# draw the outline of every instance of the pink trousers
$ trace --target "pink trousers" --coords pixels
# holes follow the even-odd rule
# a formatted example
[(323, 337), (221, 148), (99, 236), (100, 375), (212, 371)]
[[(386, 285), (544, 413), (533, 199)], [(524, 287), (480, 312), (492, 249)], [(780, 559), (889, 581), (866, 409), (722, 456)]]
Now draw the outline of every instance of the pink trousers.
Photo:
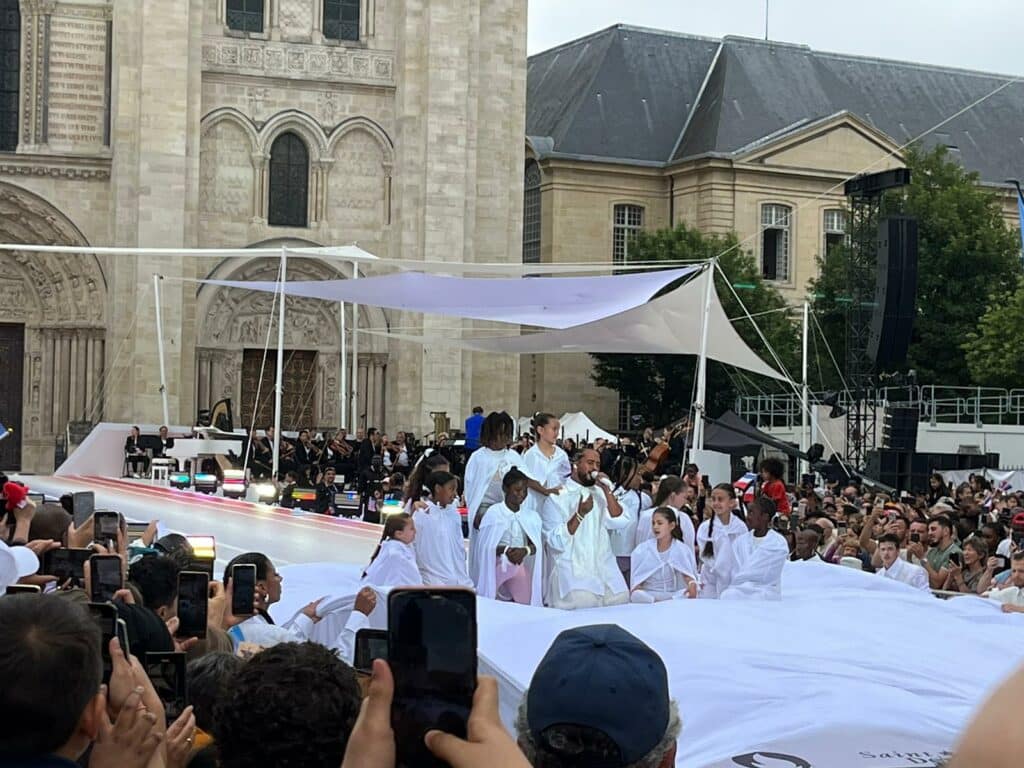
[(496, 592), (497, 599), (527, 605), (531, 604), (532, 590), (532, 580), (528, 569), (523, 565), (508, 564), (503, 571), (500, 557), (496, 567)]

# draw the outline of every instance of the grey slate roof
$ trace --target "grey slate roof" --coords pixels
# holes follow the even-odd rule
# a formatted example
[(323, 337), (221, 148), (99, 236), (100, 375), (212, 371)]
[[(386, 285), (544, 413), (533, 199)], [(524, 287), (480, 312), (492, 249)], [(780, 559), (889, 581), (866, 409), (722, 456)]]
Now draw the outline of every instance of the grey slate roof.
[[(706, 154), (731, 155), (769, 136), (778, 135), (846, 110), (901, 144), (921, 134), (1013, 78), (1007, 76), (816, 51), (806, 46), (731, 37), (718, 40), (618, 25), (529, 58), (527, 97), (527, 135), (553, 153), (659, 164)], [(1024, 178), (1024, 83), (1016, 82), (924, 138), (925, 144), (946, 144), (968, 169), (977, 170), (984, 181), (999, 183), (1010, 177)]]

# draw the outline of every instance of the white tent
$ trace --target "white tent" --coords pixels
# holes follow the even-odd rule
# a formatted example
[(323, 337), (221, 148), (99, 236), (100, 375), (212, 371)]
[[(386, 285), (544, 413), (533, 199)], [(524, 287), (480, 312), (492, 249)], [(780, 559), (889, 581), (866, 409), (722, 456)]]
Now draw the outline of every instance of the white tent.
[(591, 443), (600, 438), (616, 443), (618, 442), (618, 438), (600, 427), (582, 412), (565, 413), (560, 420), (562, 438), (572, 438), (578, 443)]
[[(559, 329), (575, 326), (603, 318), (643, 304), (667, 285), (696, 271), (695, 267), (656, 272), (613, 276), (538, 278), (470, 278), (407, 272), (365, 278), (356, 282), (349, 280), (287, 281), (283, 289), (286, 295), (340, 302), (348, 302), (400, 310)], [(276, 281), (247, 281), (203, 280), (207, 284), (274, 293), (281, 289)]]
[[(567, 328), (512, 336), (456, 338), (440, 335), (385, 334), (393, 338), (426, 344), (455, 346), (476, 351), (513, 354), (594, 352), (634, 354), (684, 354), (699, 355), (701, 351), (701, 327), (708, 284), (714, 271), (706, 268), (700, 275), (672, 291), (643, 304), (607, 317)], [(784, 382), (787, 378), (763, 361), (737, 333), (722, 307), (716, 292), (711, 290), (708, 312), (707, 358)], [(452, 307), (444, 313), (459, 316), (459, 307)]]

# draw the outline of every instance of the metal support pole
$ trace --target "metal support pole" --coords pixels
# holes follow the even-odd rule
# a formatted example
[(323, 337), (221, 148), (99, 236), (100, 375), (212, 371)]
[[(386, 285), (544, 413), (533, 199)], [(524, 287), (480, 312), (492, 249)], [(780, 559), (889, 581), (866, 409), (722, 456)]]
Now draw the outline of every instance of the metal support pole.
[(706, 403), (707, 351), (710, 310), (714, 287), (715, 260), (712, 260), (705, 269), (706, 283), (701, 328), (701, 339), (699, 351), (697, 376), (696, 399), (694, 403), (695, 419), (693, 427), (693, 450), (703, 450), (705, 407)]
[[(358, 431), (359, 425), (358, 402), (358, 317), (359, 305), (353, 302), (352, 307), (352, 352), (351, 375), (351, 411), (352, 417), (351, 421), (353, 433)], [(358, 262), (352, 262), (352, 280), (358, 280)]]
[(339, 306), (340, 338), (340, 379), (339, 400), (340, 428), (347, 429), (348, 417), (348, 401), (347, 362), (346, 358), (347, 352), (345, 303), (340, 301)]
[(287, 269), (287, 250), (286, 246), (281, 246), (281, 255), (279, 311), (279, 317), (276, 376), (275, 389), (275, 403), (274, 424), (275, 432), (273, 446), (272, 473), (274, 481), (278, 477), (280, 453), (282, 396), (283, 392), (284, 339), (285, 319), (285, 292)]
[[(808, 364), (809, 303), (805, 301), (803, 305), (802, 363), (801, 415), (801, 436), (800, 445), (802, 453), (806, 453), (810, 445), (809, 422)], [(804, 459), (800, 459), (801, 471), (805, 474), (810, 471), (809, 463)]]
[(153, 276), (156, 317), (157, 340), (159, 364), (160, 384), (159, 390), (161, 394), (162, 401), (163, 425), (170, 427), (170, 422), (164, 352), (163, 332), (162, 321), (160, 287), (161, 276), (154, 274)]

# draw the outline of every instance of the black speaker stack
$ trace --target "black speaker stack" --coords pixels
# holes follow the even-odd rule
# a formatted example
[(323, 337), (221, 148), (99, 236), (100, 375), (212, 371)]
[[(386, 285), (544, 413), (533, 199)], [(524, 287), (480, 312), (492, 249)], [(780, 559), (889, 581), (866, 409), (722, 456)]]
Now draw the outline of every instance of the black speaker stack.
[(904, 364), (911, 340), (915, 313), (918, 266), (918, 228), (916, 219), (905, 217), (888, 217), (879, 219), (876, 280), (876, 302), (867, 343), (867, 355), (874, 361), (878, 370), (889, 370)]
[(976, 454), (921, 453), (890, 448), (882, 448), (868, 453), (866, 476), (902, 491), (923, 492), (928, 489), (928, 478), (932, 472), (951, 470), (971, 470), (989, 468), (998, 468), (1000, 464), (1000, 453)]
[(912, 452), (916, 450), (919, 418), (919, 410), (915, 407), (891, 407), (886, 409), (883, 431), (883, 447), (896, 450)]

